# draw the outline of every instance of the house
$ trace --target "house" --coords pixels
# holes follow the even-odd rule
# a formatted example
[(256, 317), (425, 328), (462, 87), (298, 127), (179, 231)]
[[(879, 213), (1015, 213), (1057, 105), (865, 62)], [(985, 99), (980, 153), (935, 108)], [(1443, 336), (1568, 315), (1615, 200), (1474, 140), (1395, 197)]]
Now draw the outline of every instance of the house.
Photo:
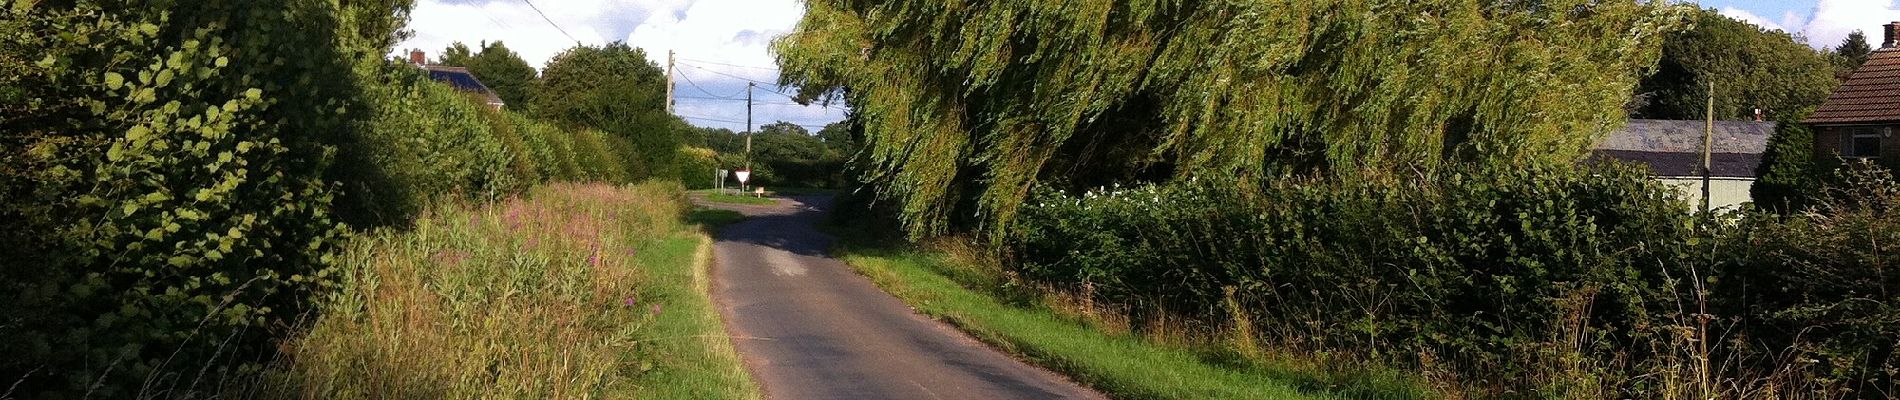
[(425, 70), (431, 79), (445, 83), (460, 90), (479, 95), (485, 99), (487, 105), (497, 110), (504, 108), (505, 104), (495, 93), (466, 68), (434, 65), (429, 65), (424, 52), (418, 49), (410, 52), (410, 60), (414, 65)]
[[(1639, 120), (1630, 120), (1623, 129), (1611, 133), (1593, 149), (1589, 162), (1621, 161), (1646, 166), (1655, 179), (1676, 189), (1693, 204), (1700, 204), (1702, 176), (1702, 148), (1707, 122), (1690, 120)], [(1775, 131), (1776, 122), (1715, 121), (1710, 158), (1710, 205), (1712, 209), (1735, 207), (1751, 200), (1750, 189), (1757, 177), (1755, 171), (1766, 149), (1768, 137)]]
[(1900, 143), (1895, 142), (1894, 131), (1900, 124), (1900, 21), (1885, 24), (1885, 35), (1881, 47), (1870, 54), (1868, 60), (1854, 71), (1803, 123), (1812, 127), (1815, 134), (1815, 157), (1825, 159), (1840, 158), (1870, 160), (1892, 167), (1900, 160)]

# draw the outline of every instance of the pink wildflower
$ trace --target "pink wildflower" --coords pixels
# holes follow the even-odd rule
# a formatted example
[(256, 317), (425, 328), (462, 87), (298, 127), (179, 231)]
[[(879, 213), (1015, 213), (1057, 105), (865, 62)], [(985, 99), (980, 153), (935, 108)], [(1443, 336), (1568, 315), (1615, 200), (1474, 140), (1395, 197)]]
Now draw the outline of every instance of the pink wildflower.
[(651, 304), (650, 309), (651, 314), (656, 317), (662, 312), (662, 305), (656, 302), (656, 303)]

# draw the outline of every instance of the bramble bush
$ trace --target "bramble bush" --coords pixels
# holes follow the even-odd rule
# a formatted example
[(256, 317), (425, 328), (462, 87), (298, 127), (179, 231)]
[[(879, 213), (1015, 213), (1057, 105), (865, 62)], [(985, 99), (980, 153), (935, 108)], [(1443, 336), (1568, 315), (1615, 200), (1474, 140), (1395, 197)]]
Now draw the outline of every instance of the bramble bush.
[(1811, 208), (1787, 214), (1755, 213), (1741, 220), (1727, 238), (1731, 266), (1715, 296), (1725, 311), (1750, 321), (1746, 334), (1765, 352), (1794, 354), (1788, 364), (1809, 375), (1816, 385), (1844, 389), (1848, 398), (1890, 398), (1900, 394), (1900, 298), (1900, 235), (1900, 187), (1889, 169), (1862, 162), (1838, 171), (1812, 201)]

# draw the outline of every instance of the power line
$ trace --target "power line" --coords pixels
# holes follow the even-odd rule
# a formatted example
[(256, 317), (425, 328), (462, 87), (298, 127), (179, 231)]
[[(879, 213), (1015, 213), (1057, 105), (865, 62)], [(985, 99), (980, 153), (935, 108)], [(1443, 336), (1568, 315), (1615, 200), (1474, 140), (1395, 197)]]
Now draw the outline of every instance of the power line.
[(753, 79), (746, 77), (731, 74), (687, 63), (679, 63), (679, 64), (720, 75), (751, 82), (769, 85), (776, 85), (776, 83)]
[(701, 63), (742, 68), (748, 68), (773, 71), (780, 71), (780, 68), (751, 66), (734, 64), (712, 61), (689, 59), (683, 58), (679, 60)]
[(577, 43), (581, 43), (579, 41), (553, 21), (543, 12), (529, 0), (521, 0), (526, 4), (552, 26), (559, 31), (565, 36)]
[[(819, 103), (803, 104), (795, 102), (777, 102), (755, 101), (752, 104), (761, 105), (792, 106), (805, 107), (821, 107), (843, 111), (849, 111), (845, 107), (833, 105), (827, 105)], [(743, 99), (724, 97), (698, 96), (684, 96), (676, 95), (674, 99), (697, 100), (720, 101), (745, 101)]]
[[(685, 74), (679, 74), (679, 76), (693, 87), (703, 93), (709, 96), (713, 96), (721, 99), (730, 100), (743, 100), (736, 97), (741, 93), (737, 93), (727, 96), (720, 96), (700, 86), (687, 75)], [(683, 96), (675, 96), (678, 97), (685, 97)]]
[(745, 121), (739, 121), (723, 119), (704, 117), (693, 116), (683, 115), (677, 115), (682, 118), (699, 120), (730, 123), (741, 124)]
[(498, 27), (504, 30), (513, 31), (513, 27), (496, 18), (495, 16), (480, 5), (472, 3), (472, 0), (463, 0), (460, 4), (473, 8), (480, 12)]

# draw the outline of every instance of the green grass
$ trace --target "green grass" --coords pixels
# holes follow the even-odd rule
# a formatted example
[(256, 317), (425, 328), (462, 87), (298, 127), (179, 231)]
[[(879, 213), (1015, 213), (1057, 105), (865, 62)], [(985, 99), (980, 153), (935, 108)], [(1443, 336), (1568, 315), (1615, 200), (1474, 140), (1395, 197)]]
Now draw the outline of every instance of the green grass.
[(701, 207), (696, 207), (687, 213), (686, 219), (688, 223), (696, 224), (709, 229), (717, 228), (724, 225), (739, 222), (746, 217), (741, 213), (736, 211)]
[(776, 204), (776, 200), (772, 198), (762, 197), (745, 196), (731, 195), (719, 193), (710, 193), (706, 195), (705, 200), (712, 202), (740, 204), (755, 205), (767, 205)]
[(760, 397), (727, 337), (709, 295), (710, 239), (696, 226), (680, 221), (686, 210), (676, 185), (647, 184), (631, 187), (562, 184), (536, 188), (529, 198), (476, 207), (439, 207), (409, 230), (377, 232), (357, 240), (342, 257), (338, 290), (322, 302), (318, 321), (286, 346), (287, 361), (272, 368), (265, 392), (273, 397), (326, 398), (592, 398), (739, 399)]
[(1319, 363), (1238, 356), (1235, 352), (1156, 344), (1133, 335), (1106, 333), (1046, 307), (997, 296), (994, 290), (971, 290), (970, 286), (995, 288), (1006, 283), (996, 276), (937, 252), (883, 248), (856, 249), (845, 246), (843, 259), (888, 291), (901, 298), (921, 312), (946, 321), (995, 346), (1037, 364), (1065, 374), (1082, 383), (1117, 398), (1220, 399), (1272, 399), (1351, 398), (1401, 399), (1435, 397), (1414, 381), (1390, 371), (1339, 371)]

